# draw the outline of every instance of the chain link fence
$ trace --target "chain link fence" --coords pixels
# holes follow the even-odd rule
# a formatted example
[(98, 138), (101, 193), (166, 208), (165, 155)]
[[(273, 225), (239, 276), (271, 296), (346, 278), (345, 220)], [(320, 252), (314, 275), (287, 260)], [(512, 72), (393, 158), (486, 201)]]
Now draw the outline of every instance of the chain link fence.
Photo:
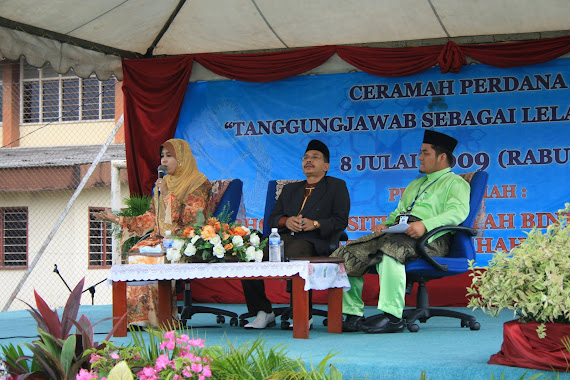
[(47, 63), (41, 68), (29, 67), (23, 58), (20, 62), (0, 60), (0, 129), (2, 136), (2, 147), (0, 151), (0, 273), (4, 288), (0, 295), (1, 311), (24, 309), (28, 307), (14, 296), (35, 306), (34, 289), (38, 292), (52, 308), (63, 307), (72, 288), (85, 276), (85, 289), (82, 304), (111, 304), (112, 290), (104, 283), (113, 260), (113, 240), (110, 226), (93, 218), (91, 214), (106, 207), (118, 208), (121, 200), (129, 195), (125, 165), (124, 135), (122, 129), (122, 96), (121, 85), (114, 77), (104, 81), (95, 77), (79, 78), (72, 71), (60, 76)]

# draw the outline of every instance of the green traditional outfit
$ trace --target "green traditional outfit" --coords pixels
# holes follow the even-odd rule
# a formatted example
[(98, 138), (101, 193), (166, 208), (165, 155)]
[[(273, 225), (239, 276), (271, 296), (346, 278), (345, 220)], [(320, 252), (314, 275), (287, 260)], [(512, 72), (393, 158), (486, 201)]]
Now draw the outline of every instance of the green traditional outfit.
[[(362, 299), (363, 274), (372, 266), (376, 265), (380, 280), (380, 292), (378, 308), (401, 319), (404, 306), (405, 287), (406, 283), (405, 264), (419, 257), (415, 247), (416, 240), (402, 233), (389, 233), (381, 232), (364, 236), (341, 247), (334, 252), (331, 257), (343, 257), (351, 285), (350, 291), (343, 293), (343, 313), (362, 316), (364, 306)], [(469, 212), (469, 200), (470, 188), (468, 183), (461, 177), (451, 172), (450, 167), (419, 178), (410, 183), (405, 190), (397, 207), (382, 224), (390, 226), (398, 223), (400, 216), (410, 215), (408, 222), (422, 220), (427, 232), (444, 225), (457, 225), (464, 221)], [(448, 255), (450, 232), (442, 232), (432, 237), (426, 246), (426, 250), (430, 255), (439, 257)]]

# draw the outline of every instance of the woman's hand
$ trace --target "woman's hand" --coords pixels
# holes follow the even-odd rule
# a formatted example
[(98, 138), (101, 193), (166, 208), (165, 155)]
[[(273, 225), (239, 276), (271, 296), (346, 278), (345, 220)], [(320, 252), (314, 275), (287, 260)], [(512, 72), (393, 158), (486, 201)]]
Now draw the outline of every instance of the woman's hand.
[(114, 223), (119, 223), (119, 217), (114, 214), (109, 210), (111, 209), (105, 209), (104, 211), (98, 212), (93, 214), (95, 218), (106, 221)]
[(164, 195), (168, 194), (169, 190), (168, 191), (168, 186), (165, 179), (163, 178), (158, 178), (156, 182), (155, 181), (155, 185), (159, 190), (160, 194)]

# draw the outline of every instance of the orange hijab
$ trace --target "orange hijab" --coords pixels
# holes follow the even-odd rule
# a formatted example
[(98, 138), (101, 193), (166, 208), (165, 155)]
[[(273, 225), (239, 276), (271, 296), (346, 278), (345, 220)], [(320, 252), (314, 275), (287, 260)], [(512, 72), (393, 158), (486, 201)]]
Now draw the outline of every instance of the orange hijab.
[(198, 171), (197, 164), (189, 145), (184, 139), (169, 139), (160, 146), (165, 148), (177, 159), (177, 167), (175, 171), (172, 175), (168, 175), (164, 177), (166, 181), (169, 191), (175, 195), (178, 200), (183, 201), (186, 195), (192, 192), (205, 182), (207, 178), (204, 174)]

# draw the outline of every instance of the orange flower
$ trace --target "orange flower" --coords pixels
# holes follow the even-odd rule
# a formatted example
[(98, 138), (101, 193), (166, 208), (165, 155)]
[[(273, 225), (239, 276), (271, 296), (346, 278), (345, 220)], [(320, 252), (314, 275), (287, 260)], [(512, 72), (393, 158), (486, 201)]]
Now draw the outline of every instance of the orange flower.
[(188, 227), (184, 230), (183, 235), (187, 238), (191, 238), (195, 236), (195, 229), (192, 227)]
[(224, 248), (227, 251), (231, 250), (233, 248), (233, 244), (231, 243), (229, 243), (225, 245)]
[(231, 235), (224, 231), (222, 235), (222, 240), (224, 241), (229, 239), (229, 237), (230, 239), (232, 235)]
[(231, 233), (234, 235), (240, 236), (242, 237), (247, 235), (247, 231), (240, 226), (238, 226), (233, 228), (232, 227)]
[(217, 232), (220, 231), (221, 227), (221, 225), (218, 219), (214, 217), (212, 217), (207, 220), (208, 225), (209, 225), (214, 227)]
[(224, 223), (222, 226), (222, 228), (226, 231), (230, 229), (229, 225), (228, 223)]
[(210, 225), (205, 225), (202, 229), (201, 236), (204, 240), (208, 240), (215, 236), (216, 234), (215, 228)]

